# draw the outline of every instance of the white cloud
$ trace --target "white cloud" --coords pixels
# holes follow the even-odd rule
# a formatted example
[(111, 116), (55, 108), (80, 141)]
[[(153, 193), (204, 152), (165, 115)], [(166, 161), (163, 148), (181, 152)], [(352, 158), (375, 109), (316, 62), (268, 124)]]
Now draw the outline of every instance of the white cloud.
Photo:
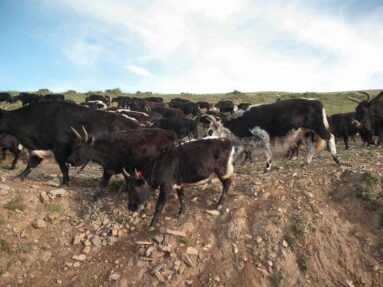
[(64, 51), (65, 54), (71, 62), (78, 66), (83, 66), (90, 67), (95, 66), (98, 60), (100, 52), (102, 50), (100, 46), (96, 44), (90, 44), (82, 40), (77, 40), (77, 41), (71, 44), (70, 47), (66, 48)]
[(127, 67), (126, 68), (133, 73), (139, 76), (148, 77), (149, 77), (153, 76), (150, 71), (149, 71), (146, 69), (145, 68), (134, 65), (127, 65)]
[[(139, 56), (117, 63), (132, 72), (143, 77), (136, 85), (140, 85), (139, 89), (166, 92), (209, 92), (237, 90), (252, 91), (262, 90), (327, 91), (375, 88), (377, 74), (383, 74), (383, 64), (380, 59), (383, 52), (383, 34), (380, 21), (382, 13), (381, 9), (364, 21), (350, 23), (330, 15), (321, 14), (314, 11), (305, 9), (295, 1), (290, 3), (254, 1), (218, 0), (205, 1), (201, 0), (155, 0), (137, 4), (133, 1), (111, 0), (64, 0), (65, 4), (82, 16), (103, 24), (110, 32), (111, 37), (122, 39), (127, 43), (135, 43)], [(81, 65), (96, 65), (100, 52), (100, 47), (81, 41), (72, 45), (67, 54), (72, 61)], [(301, 57), (298, 53), (289, 54), (273, 45), (280, 42), (318, 51)], [(153, 62), (162, 66), (154, 78), (149, 71), (141, 67), (141, 63), (150, 68)], [(140, 66), (126, 64), (131, 62), (140, 63)], [(332, 63), (325, 55), (332, 55)]]

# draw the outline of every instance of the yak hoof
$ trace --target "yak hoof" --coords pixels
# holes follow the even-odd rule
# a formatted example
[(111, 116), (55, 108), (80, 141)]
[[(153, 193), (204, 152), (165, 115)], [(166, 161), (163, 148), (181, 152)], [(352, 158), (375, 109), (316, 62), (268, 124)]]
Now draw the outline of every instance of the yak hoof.
[(148, 226), (147, 229), (147, 231), (151, 232), (155, 231), (155, 227), (153, 226)]
[(16, 166), (12, 166), (8, 169), (11, 170), (15, 170), (16, 168)]
[(179, 213), (178, 215), (178, 219), (182, 219), (185, 218), (185, 213)]
[(222, 210), (223, 206), (222, 204), (218, 204), (216, 207), (217, 210)]

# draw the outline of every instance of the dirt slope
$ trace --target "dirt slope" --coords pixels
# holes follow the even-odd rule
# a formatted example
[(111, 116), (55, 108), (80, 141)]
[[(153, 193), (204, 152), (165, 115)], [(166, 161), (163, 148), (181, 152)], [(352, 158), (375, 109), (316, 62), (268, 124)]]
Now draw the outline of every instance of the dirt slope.
[[(238, 167), (234, 183), (222, 211), (217, 215), (208, 213), (218, 198), (221, 188), (217, 183), (186, 190), (187, 214), (184, 219), (177, 219), (178, 201), (175, 194), (171, 197), (155, 232), (145, 231), (156, 204), (153, 196), (143, 212), (133, 213), (127, 211), (127, 195), (118, 191), (121, 179), (114, 179), (107, 194), (94, 204), (90, 199), (101, 173), (100, 168), (94, 165), (86, 168), (80, 175), (74, 175), (71, 186), (61, 195), (52, 195), (60, 173), (54, 162), (47, 162), (35, 170), (25, 182), (15, 182), (10, 178), (18, 172), (4, 170), (10, 161), (1, 162), (0, 179), (0, 286), (205, 286), (383, 286), (383, 208), (382, 200), (383, 150), (354, 147), (352, 152), (340, 152), (345, 164), (338, 168), (326, 154), (314, 159), (311, 166), (302, 168), (300, 160), (292, 161), (276, 160), (274, 170), (262, 175), (263, 157), (259, 162)], [(186, 233), (178, 235), (168, 234), (171, 230)], [(20, 162), (18, 171), (24, 166)]]

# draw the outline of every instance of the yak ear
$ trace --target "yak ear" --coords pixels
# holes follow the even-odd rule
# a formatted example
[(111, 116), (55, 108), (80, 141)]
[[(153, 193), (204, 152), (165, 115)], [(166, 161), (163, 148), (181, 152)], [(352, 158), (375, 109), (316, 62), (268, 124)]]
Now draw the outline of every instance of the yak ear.
[(94, 137), (93, 136), (89, 136), (87, 140), (86, 144), (93, 144), (94, 142)]

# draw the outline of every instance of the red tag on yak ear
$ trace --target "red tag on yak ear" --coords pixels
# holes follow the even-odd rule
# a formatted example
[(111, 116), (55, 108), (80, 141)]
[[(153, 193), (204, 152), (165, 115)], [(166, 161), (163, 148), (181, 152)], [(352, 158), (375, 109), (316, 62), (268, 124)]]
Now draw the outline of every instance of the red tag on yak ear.
[(135, 171), (136, 177), (141, 177), (142, 175), (141, 171), (138, 171), (136, 168)]

